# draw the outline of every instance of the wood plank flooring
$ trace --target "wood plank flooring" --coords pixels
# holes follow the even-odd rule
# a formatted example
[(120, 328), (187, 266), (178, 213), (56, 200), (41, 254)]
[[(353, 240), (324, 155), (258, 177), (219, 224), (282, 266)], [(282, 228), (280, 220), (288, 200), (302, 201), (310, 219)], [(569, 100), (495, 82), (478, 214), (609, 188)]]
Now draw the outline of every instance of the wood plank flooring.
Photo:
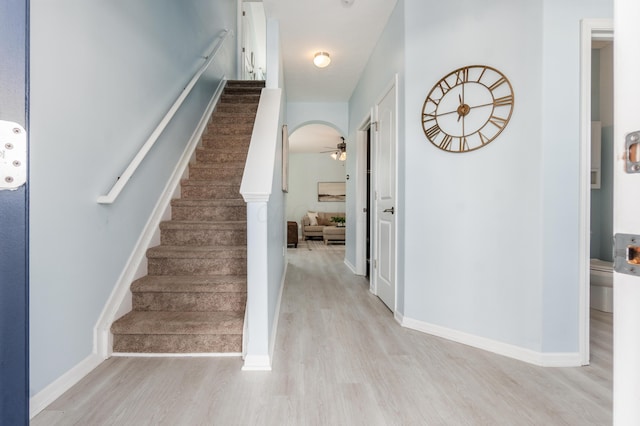
[(422, 425), (609, 425), (612, 421), (612, 315), (592, 310), (592, 365), (580, 368), (541, 368), (400, 327), (385, 306), (368, 291), (368, 282), (352, 274), (343, 263), (344, 245), (325, 245), (320, 241), (300, 242), (298, 249), (288, 249), (289, 267), (284, 291), (272, 372), (242, 372), (240, 358), (110, 358), (31, 421), (34, 425)]

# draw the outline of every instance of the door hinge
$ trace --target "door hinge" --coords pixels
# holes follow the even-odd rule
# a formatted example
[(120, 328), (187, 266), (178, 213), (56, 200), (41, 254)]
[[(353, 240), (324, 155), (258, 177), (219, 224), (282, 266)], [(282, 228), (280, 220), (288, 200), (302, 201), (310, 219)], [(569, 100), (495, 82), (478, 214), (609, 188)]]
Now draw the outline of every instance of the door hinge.
[(373, 264), (373, 268), (376, 269), (377, 269), (377, 259), (374, 259)]
[(25, 184), (27, 177), (27, 135), (25, 129), (18, 123), (8, 121), (0, 120), (0, 190), (14, 190)]
[(246, 16), (246, 12), (244, 11), (242, 11), (242, 15), (243, 17)]
[(378, 122), (376, 121), (374, 122), (372, 122), (371, 125), (374, 129), (375, 132), (379, 131), (378, 130)]

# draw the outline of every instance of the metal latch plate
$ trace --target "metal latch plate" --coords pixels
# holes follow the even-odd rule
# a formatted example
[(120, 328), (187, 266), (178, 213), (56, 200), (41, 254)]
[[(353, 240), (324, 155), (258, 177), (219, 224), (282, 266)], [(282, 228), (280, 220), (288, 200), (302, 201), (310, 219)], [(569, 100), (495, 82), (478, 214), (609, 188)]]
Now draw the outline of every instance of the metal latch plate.
[(614, 235), (614, 269), (616, 272), (636, 276), (640, 276), (640, 235), (630, 234), (623, 234), (619, 233)]
[(640, 173), (640, 131), (636, 131), (628, 134), (625, 139), (625, 168), (627, 173)]
[(27, 135), (25, 129), (17, 123), (0, 120), (0, 190), (12, 190), (18, 188), (26, 183), (27, 173)]

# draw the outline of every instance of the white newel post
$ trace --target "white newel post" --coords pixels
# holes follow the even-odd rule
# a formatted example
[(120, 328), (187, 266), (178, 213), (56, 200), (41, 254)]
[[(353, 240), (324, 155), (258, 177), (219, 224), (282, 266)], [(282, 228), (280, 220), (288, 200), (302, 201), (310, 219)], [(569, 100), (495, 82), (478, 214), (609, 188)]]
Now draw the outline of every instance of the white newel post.
[(270, 336), (269, 323), (269, 308), (268, 203), (273, 190), (276, 155), (281, 129), (280, 119), (282, 89), (263, 89), (257, 111), (240, 190), (247, 205), (247, 308), (243, 352), (245, 356), (243, 370), (271, 370), (271, 357), (269, 349)]
[(267, 196), (247, 202), (247, 318), (247, 330), (244, 366), (242, 370), (271, 370), (271, 361), (269, 352), (268, 289), (268, 260), (267, 253), (268, 247)]

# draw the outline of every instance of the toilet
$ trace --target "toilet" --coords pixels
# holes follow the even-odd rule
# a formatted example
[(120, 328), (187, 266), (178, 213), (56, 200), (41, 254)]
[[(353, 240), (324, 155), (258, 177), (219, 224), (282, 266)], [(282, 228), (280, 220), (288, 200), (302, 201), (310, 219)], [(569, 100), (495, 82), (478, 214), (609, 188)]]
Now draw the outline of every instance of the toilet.
[(613, 266), (612, 262), (605, 261), (598, 259), (591, 259), (590, 264), (590, 301), (591, 308), (606, 312), (613, 313)]

